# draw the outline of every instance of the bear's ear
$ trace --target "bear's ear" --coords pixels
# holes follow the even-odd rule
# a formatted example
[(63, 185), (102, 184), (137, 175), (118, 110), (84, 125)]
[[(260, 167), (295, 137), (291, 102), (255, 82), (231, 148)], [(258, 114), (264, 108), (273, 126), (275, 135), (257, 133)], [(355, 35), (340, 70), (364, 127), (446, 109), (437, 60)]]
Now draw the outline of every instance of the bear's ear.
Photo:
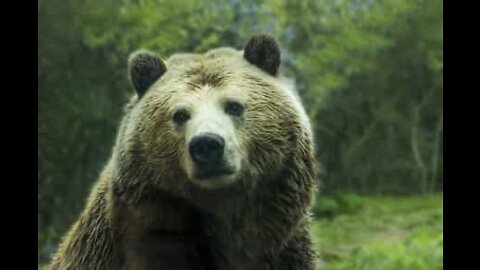
[(247, 61), (263, 70), (273, 76), (277, 76), (280, 63), (280, 51), (279, 46), (276, 40), (271, 36), (263, 34), (252, 36), (247, 43), (244, 50), (244, 57)]
[(142, 97), (143, 95), (153, 83), (161, 77), (166, 71), (166, 67), (164, 63), (160, 57), (156, 54), (152, 52), (144, 50), (138, 50), (130, 55), (128, 61), (128, 71), (130, 80), (133, 86), (139, 97)]

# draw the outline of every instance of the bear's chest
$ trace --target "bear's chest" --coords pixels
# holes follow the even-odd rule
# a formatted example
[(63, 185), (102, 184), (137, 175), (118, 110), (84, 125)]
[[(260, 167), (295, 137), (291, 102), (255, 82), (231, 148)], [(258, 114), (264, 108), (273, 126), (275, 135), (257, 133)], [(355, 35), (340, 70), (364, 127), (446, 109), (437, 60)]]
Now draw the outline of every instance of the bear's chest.
[(166, 234), (160, 235), (146, 235), (133, 239), (128, 240), (124, 242), (124, 261), (123, 265), (125, 270), (135, 269), (150, 270), (156, 269), (189, 270), (202, 270), (219, 269), (214, 266), (210, 248), (206, 242), (195, 236), (172, 234)]

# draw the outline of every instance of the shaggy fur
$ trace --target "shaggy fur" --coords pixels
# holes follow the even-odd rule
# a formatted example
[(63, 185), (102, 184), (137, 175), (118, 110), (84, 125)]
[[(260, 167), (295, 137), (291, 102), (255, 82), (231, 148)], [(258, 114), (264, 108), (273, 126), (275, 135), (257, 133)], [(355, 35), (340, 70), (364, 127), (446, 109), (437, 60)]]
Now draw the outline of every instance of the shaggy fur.
[[(126, 109), (111, 158), (92, 191), (85, 209), (63, 240), (51, 264), (50, 269), (215, 269), (221, 270), (259, 269), (315, 269), (316, 256), (309, 231), (309, 210), (315, 191), (315, 161), (310, 123), (297, 96), (276, 74), (279, 62), (265, 60), (264, 56), (271, 56), (279, 48), (275, 42), (272, 48), (271, 37), (258, 36), (251, 39), (244, 52), (226, 48), (215, 49), (204, 54), (180, 54), (172, 56), (165, 62), (166, 72), (150, 85), (145, 93), (133, 97)], [(245, 158), (239, 180), (232, 184), (218, 189), (205, 189), (189, 181), (181, 158), (186, 152), (184, 139), (171, 122), (172, 107), (178, 97), (190, 97), (206, 93), (213, 95), (234, 95), (245, 101), (245, 114), (235, 124), (239, 146)], [(143, 90), (144, 86), (138, 88), (134, 74), (131, 78), (134, 88)], [(256, 55), (246, 61), (247, 55)], [(134, 57), (129, 63), (137, 63)]]

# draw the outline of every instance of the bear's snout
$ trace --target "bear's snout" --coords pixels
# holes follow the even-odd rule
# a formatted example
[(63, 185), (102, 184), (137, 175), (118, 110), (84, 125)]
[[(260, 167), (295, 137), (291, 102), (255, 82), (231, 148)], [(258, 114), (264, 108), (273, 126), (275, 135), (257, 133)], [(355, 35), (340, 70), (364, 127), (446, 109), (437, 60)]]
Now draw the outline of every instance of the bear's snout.
[(222, 170), (223, 164), (223, 159), (224, 153), (225, 143), (224, 139), (220, 136), (216, 134), (212, 133), (202, 133), (192, 138), (189, 144), (189, 151), (192, 159), (197, 169), (199, 178), (204, 178), (226, 173)]

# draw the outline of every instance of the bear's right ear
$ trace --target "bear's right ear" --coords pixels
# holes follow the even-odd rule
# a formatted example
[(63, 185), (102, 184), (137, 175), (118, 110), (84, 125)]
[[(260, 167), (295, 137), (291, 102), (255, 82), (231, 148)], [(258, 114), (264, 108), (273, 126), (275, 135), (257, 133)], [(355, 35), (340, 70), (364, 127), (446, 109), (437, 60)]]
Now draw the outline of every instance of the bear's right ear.
[(252, 37), (250, 39), (247, 43), (244, 50), (244, 57), (247, 61), (273, 76), (277, 76), (281, 60), (280, 57), (280, 49), (278, 44), (276, 40), (272, 36), (265, 34), (260, 34)]
[(160, 57), (156, 54), (152, 52), (144, 50), (140, 50), (133, 53), (129, 56), (128, 63), (128, 71), (130, 80), (134, 88), (137, 93), (138, 97), (142, 97), (151, 85), (163, 75), (166, 71), (166, 67), (164, 63)]

